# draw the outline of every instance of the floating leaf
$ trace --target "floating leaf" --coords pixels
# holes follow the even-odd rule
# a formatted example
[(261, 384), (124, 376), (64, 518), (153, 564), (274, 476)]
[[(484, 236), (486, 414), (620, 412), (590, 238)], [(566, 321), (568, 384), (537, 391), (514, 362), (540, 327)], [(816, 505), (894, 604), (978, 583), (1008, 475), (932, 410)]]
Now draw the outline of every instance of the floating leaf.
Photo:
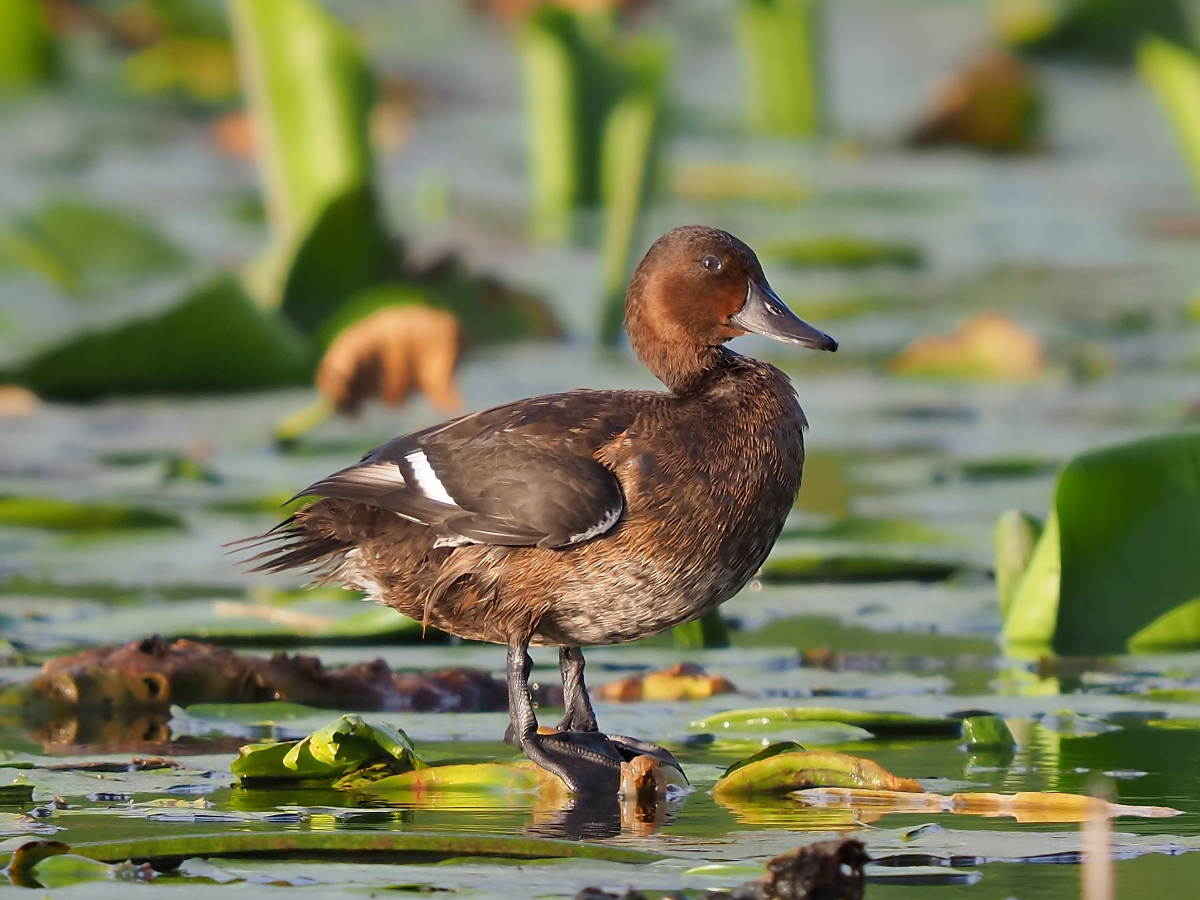
[(679, 163), (674, 168), (673, 191), (680, 198), (694, 202), (755, 201), (774, 206), (788, 207), (798, 205), (809, 198), (811, 191), (806, 184), (785, 171), (737, 163), (694, 163)]
[(670, 631), (676, 646), (689, 649), (722, 648), (730, 646), (729, 628), (719, 609), (713, 609), (696, 619), (675, 627)]
[[(101, 880), (115, 880), (125, 873), (136, 875), (137, 869), (131, 865), (120, 867), (74, 854), (68, 853), (50, 856), (37, 863), (32, 869), (30, 874), (42, 888), (55, 889), (86, 882)], [(147, 873), (145, 880), (152, 878), (152, 870), (147, 866), (143, 871)]]
[(146, 508), (110, 503), (78, 503), (52, 498), (22, 497), (0, 497), (0, 526), (31, 528), (62, 532), (107, 532), (121, 530), (183, 528), (183, 521), (176, 515)]
[(850, 789), (835, 787), (797, 791), (793, 796), (809, 805), (821, 808), (848, 808), (899, 813), (949, 813), (996, 817), (1012, 817), (1023, 823), (1081, 822), (1095, 816), (1097, 802), (1102, 804), (1101, 813), (1111, 817), (1163, 818), (1180, 815), (1180, 811), (1166, 807), (1148, 806), (1129, 806), (1106, 803), (1090, 796), (1055, 792), (1019, 792), (1015, 794), (981, 793), (958, 793), (951, 795), (900, 792), (890, 789)]
[(899, 375), (947, 379), (969, 379), (1004, 381), (1025, 381), (1038, 378), (1043, 374), (1046, 364), (1045, 351), (1040, 340), (1031, 332), (1020, 327), (1008, 317), (998, 312), (983, 312), (971, 317), (952, 333), (918, 338), (888, 364), (890, 370)]
[(308, 382), (316, 363), (307, 342), (287, 324), (259, 310), (234, 280), (222, 277), (190, 294), (177, 306), (155, 316), (137, 320), (104, 332), (86, 334), (39, 353), (3, 378), (24, 385), (45, 398), (84, 400), (115, 394), (186, 393), (261, 389)]
[(300, 741), (244, 746), (232, 764), (232, 772), (244, 780), (273, 779), (334, 780), (355, 771), (383, 763), (391, 773), (424, 767), (404, 732), (386, 725), (368, 723), (358, 716), (345, 715)]
[(798, 723), (835, 722), (862, 728), (878, 736), (898, 737), (902, 736), (959, 737), (962, 733), (962, 725), (959, 719), (922, 717), (893, 712), (872, 712), (822, 707), (793, 707), (789, 708), (759, 708), (730, 711), (690, 722), (688, 728), (692, 731), (720, 734), (766, 733), (787, 729)]
[(805, 239), (769, 239), (761, 242), (760, 253), (765, 258), (799, 268), (831, 268), (858, 269), (877, 266), (896, 266), (909, 268), (919, 266), (922, 260), (920, 250), (911, 244), (875, 241), (847, 236), (830, 236)]
[(214, 834), (194, 834), (72, 843), (68, 849), (75, 854), (104, 862), (119, 862), (134, 859), (160, 864), (186, 858), (235, 857), (344, 860), (347, 855), (376, 857), (378, 861), (405, 861), (476, 857), (523, 859), (553, 859), (576, 858), (645, 865), (665, 858), (661, 854), (599, 843), (524, 837), (335, 829), (328, 831), (246, 832), (229, 830)]
[(125, 212), (75, 201), (57, 201), (18, 219), (0, 234), (0, 257), (34, 271), (69, 292), (91, 291), (178, 270), (186, 264), (186, 257), (180, 250), (143, 222)]
[(1027, 645), (1034, 648), (1049, 646), (1054, 636), (1058, 611), (1061, 571), (1058, 518), (1052, 508), (1023, 573), (1017, 582), (1006, 609), (1003, 631), (1005, 642), (1011, 645)]
[(895, 581), (916, 581), (929, 582), (944, 581), (954, 576), (962, 567), (958, 563), (886, 556), (860, 555), (802, 554), (783, 556), (776, 554), (762, 568), (762, 580), (770, 582), (797, 583), (865, 583)]
[(734, 767), (716, 783), (712, 791), (714, 797), (754, 794), (781, 794), (812, 787), (850, 787), (897, 791), (921, 792), (923, 788), (914, 780), (895, 776), (873, 761), (830, 751), (790, 751), (776, 754), (760, 753), (755, 761)]
[[(32, 803), (33, 785), (26, 783), (14, 783), (7, 785), (0, 785), (0, 807), (27, 806)], [(18, 763), (14, 767), (25, 768), (25, 765)]]
[(63, 842), (39, 840), (25, 843), (16, 848), (9, 859), (5, 872), (14, 885), (25, 887), (41, 887), (32, 874), (34, 868), (42, 861), (53, 856), (69, 853), (70, 847)]
[(436, 765), (386, 777), (362, 788), (372, 795), (384, 797), (392, 801), (407, 797), (418, 798), (428, 793), (451, 792), (476, 793), (496, 791), (536, 791), (550, 779), (557, 780), (528, 760), (510, 764), (490, 763)]

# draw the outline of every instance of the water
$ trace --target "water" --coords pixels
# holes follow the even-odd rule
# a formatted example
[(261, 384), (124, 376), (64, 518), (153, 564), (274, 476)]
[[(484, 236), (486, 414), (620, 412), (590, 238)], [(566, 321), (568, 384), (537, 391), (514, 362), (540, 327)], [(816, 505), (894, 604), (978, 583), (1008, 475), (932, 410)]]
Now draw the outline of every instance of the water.
[[(754, 862), (831, 832), (854, 834), (877, 855), (975, 856), (976, 883), (926, 886), (937, 897), (1049, 899), (1077, 892), (1079, 866), (1027, 860), (1079, 851), (1078, 827), (945, 815), (888, 815), (869, 821), (788, 801), (725, 806), (706, 793), (725, 766), (754, 749), (752, 740), (686, 744), (689, 720), (736, 707), (816, 704), (939, 715), (978, 707), (1006, 716), (1021, 740), (1013, 758), (972, 756), (953, 741), (875, 740), (840, 746), (941, 792), (1107, 789), (1115, 802), (1178, 808), (1175, 818), (1114, 821), (1119, 897), (1153, 898), (1200, 879), (1200, 706), (1151, 698), (1150, 690), (1200, 681), (1200, 655), (1034, 663), (1004, 658), (997, 645), (1000, 614), (988, 572), (995, 515), (1013, 506), (1045, 514), (1056, 464), (1082, 450), (1193, 424), (1200, 331), (1181, 315), (1197, 276), (1194, 236), (1163, 237), (1147, 223), (1195, 212), (1187, 178), (1151, 97), (1129, 74), (1049, 67), (1050, 153), (1008, 160), (954, 152), (912, 154), (894, 146), (935, 79), (986, 41), (986, 4), (930, 0), (844, 0), (830, 6), (832, 99), (845, 141), (808, 147), (748, 138), (740, 131), (737, 56), (724, 31), (723, 2), (652, 9), (645, 22), (673, 28), (680, 132), (669, 148), (667, 165), (743, 160), (785, 171), (812, 187), (812, 201), (790, 209), (736, 201), (707, 206), (666, 194), (651, 209), (645, 239), (686, 221), (711, 221), (754, 243), (776, 236), (851, 233), (918, 243), (927, 261), (920, 270), (801, 274), (768, 266), (775, 288), (795, 305), (818, 304), (843, 350), (824, 358), (745, 339), (739, 349), (769, 358), (791, 373), (811, 423), (807, 477), (789, 537), (776, 552), (896, 552), (962, 565), (948, 583), (752, 585), (724, 608), (736, 627), (732, 649), (682, 652), (660, 639), (588, 653), (593, 685), (685, 658), (732, 679), (742, 693), (691, 703), (596, 704), (603, 727), (671, 745), (698, 788), (658, 822), (623, 827), (611, 809), (562, 811), (515, 796), (398, 808), (332, 790), (240, 791), (227, 767), (245, 734), (196, 731), (181, 714), (79, 723), (0, 717), (0, 746), (42, 766), (155, 751), (186, 765), (172, 774), (0, 770), (33, 783), (39, 805), (61, 796), (68, 806), (32, 823), (0, 818), (0, 850), (22, 844), (36, 827), (70, 843), (129, 835), (359, 830), (591, 836), (669, 856), (646, 867), (584, 860), (512, 864), (470, 858), (452, 865), (223, 860), (160, 880), (178, 895), (255, 891), (262, 881), (296, 884), (321, 897), (424, 884), (479, 896), (570, 896), (586, 884), (651, 891), (728, 886), (746, 876), (684, 874), (703, 862)], [(220, 546), (275, 522), (269, 513), (232, 514), (220, 504), (291, 491), (347, 463), (378, 441), (438, 420), (423, 403), (323, 425), (302, 453), (282, 454), (268, 441), (268, 424), (312, 399), (301, 390), (249, 396), (44, 405), (32, 416), (0, 420), (0, 494), (130, 502), (181, 514), (183, 530), (72, 535), (0, 528), (0, 574), (11, 587), (0, 603), (5, 635), (17, 645), (0, 677), (26, 681), (46, 656), (94, 644), (222, 626), (217, 601), (252, 601), (295, 580), (239, 576)], [(534, 248), (524, 241), (523, 131), (517, 70), (508, 37), (447, 3), (343, 1), (334, 5), (361, 26), (383, 67), (427, 86), (429, 101), (404, 148), (380, 161), (388, 212), (419, 255), (454, 243), (473, 264), (543, 292), (571, 333), (565, 342), (472, 353), (459, 374), (469, 408), (568, 387), (653, 387), (652, 378), (626, 354), (594, 348), (599, 262), (588, 248)], [(255, 185), (251, 167), (214, 152), (202, 121), (170, 105), (135, 103), (95, 84), (5, 104), (0, 209), (5, 219), (52, 196), (81, 195), (141, 211), (197, 260), (190, 272), (79, 301), (18, 270), (0, 271), (0, 362), (66, 333), (170, 303), (193, 276), (252, 258), (266, 235), (234, 213)], [(881, 364), (917, 335), (948, 330), (972, 312), (997, 307), (1038, 333), (1050, 348), (1050, 372), (1029, 385), (963, 385), (896, 379)], [(368, 714), (403, 726), (430, 758), (469, 753), (508, 759), (503, 714)], [(328, 665), (382, 657), (396, 668), (503, 667), (502, 648), (470, 645), (305, 645)], [(166, 453), (200, 457), (221, 482), (163, 481)], [(450, 219), (420, 218), (418, 184), (449, 184)], [(320, 595), (285, 608), (336, 618), (362, 607)], [(1091, 381), (1072, 375), (1072, 359), (1099, 351), (1109, 372)], [(266, 653), (282, 639), (251, 624), (240, 642)], [(211, 805), (193, 811), (141, 805), (155, 799), (203, 797)], [(129, 889), (121, 884), (87, 884), (54, 893), (98, 897)], [(555, 678), (553, 653), (535, 650), (535, 681)], [(878, 882), (868, 897), (912, 896), (912, 887)], [(325, 723), (322, 714), (280, 726), (297, 736)], [(846, 519), (871, 525), (821, 538), (822, 528)], [(1085, 734), (1064, 734), (1067, 709), (1086, 717)], [(87, 799), (99, 792), (132, 793), (130, 803)], [(931, 821), (941, 826), (906, 842), (905, 833)], [(206, 796), (167, 790), (198, 784), (214, 788)]]

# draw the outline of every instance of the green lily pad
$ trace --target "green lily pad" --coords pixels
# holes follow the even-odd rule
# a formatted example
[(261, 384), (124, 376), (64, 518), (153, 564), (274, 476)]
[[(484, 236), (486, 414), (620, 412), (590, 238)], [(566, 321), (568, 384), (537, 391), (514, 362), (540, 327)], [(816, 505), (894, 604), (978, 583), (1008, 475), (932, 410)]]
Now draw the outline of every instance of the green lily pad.
[(36, 272), (68, 292), (82, 293), (179, 270), (188, 263), (185, 254), (150, 227), (128, 213), (80, 202), (63, 200), (51, 203), (35, 213), (20, 218), (0, 234), (0, 263), (15, 264)]
[(775, 239), (762, 242), (759, 250), (761, 257), (799, 268), (833, 268), (856, 269), (878, 266), (918, 267), (923, 262), (919, 248), (909, 243), (875, 241), (847, 236), (830, 236), (804, 239)]
[(111, 880), (116, 877), (117, 866), (74, 854), (67, 853), (51, 855), (40, 861), (30, 870), (30, 875), (42, 888), (55, 889), (85, 882), (101, 880)]
[(380, 764), (387, 766), (385, 774), (402, 772), (425, 767), (404, 732), (383, 724), (370, 724), (357, 715), (345, 715), (299, 741), (243, 746), (231, 767), (233, 772), (245, 781), (287, 779), (332, 781), (350, 773)]
[(1016, 743), (1015, 738), (1002, 717), (993, 715), (970, 716), (962, 720), (962, 736), (968, 749), (994, 749), (1013, 748)]
[[(0, 785), (0, 807), (27, 806), (32, 804), (33, 784), (15, 783), (7, 785)], [(13, 764), (17, 767), (24, 768), (20, 762)]]
[(736, 764), (714, 785), (713, 794), (717, 798), (753, 794), (783, 794), (814, 787), (835, 787), (898, 791), (919, 792), (923, 789), (911, 779), (897, 777), (872, 761), (830, 751), (799, 751), (791, 749), (775, 753), (768, 748), (741, 764)]
[(793, 583), (863, 583), (897, 581), (912, 581), (933, 582), (949, 580), (963, 568), (958, 563), (877, 555), (836, 555), (811, 553), (785, 556), (775, 555), (762, 567), (762, 580), (770, 582)]
[(78, 503), (52, 498), (24, 497), (0, 497), (0, 526), (31, 528), (62, 532), (105, 532), (110, 531), (173, 528), (183, 528), (183, 521), (176, 515), (155, 510), (121, 504), (102, 504)]
[(105, 331), (82, 335), (36, 355), (0, 379), (18, 383), (49, 399), (87, 400), (114, 394), (184, 393), (248, 390), (306, 383), (312, 376), (315, 365), (312, 351), (304, 338), (283, 322), (259, 310), (234, 280), (225, 276), (190, 294), (176, 308)]
[(835, 722), (858, 727), (878, 736), (899, 737), (904, 736), (959, 737), (962, 733), (962, 723), (959, 719), (923, 717), (893, 712), (873, 712), (821, 707), (777, 707), (736, 710), (718, 714), (690, 722), (687, 728), (695, 732), (710, 732), (716, 734), (766, 733), (789, 729), (798, 723)]
[(374, 857), (377, 861), (431, 862), (443, 859), (470, 857), (525, 859), (585, 859), (634, 864), (648, 864), (666, 858), (659, 853), (599, 843), (527, 837), (336, 829), (327, 831), (247, 832), (230, 830), (214, 834), (187, 834), (73, 843), (68, 849), (75, 854), (108, 863), (132, 859), (162, 864), (185, 858), (240, 857), (264, 859), (288, 858), (342, 860), (349, 854)]

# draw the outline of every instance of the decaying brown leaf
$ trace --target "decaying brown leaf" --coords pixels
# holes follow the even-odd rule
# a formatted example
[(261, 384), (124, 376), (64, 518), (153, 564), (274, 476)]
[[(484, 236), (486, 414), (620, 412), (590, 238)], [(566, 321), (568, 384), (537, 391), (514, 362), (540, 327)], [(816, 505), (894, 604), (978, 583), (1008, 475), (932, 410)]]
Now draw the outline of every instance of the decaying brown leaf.
[(1006, 316), (997, 312), (982, 312), (970, 318), (952, 333), (918, 338), (888, 364), (888, 368), (897, 374), (952, 379), (976, 379), (1000, 381), (1022, 381), (1036, 379), (1046, 370), (1046, 356), (1042, 343), (1034, 334), (1022, 328)]
[(377, 398), (390, 405), (401, 405), (414, 387), (425, 393), (432, 405), (445, 412), (461, 408), (462, 400), (453, 376), (462, 342), (459, 323), (451, 313), (420, 305), (402, 305), (382, 309), (349, 326), (334, 339), (321, 362), (316, 379), (317, 390), (343, 413), (355, 414), (367, 399)]
[(994, 49), (986, 52), (962, 70), (942, 80), (936, 87), (930, 108), (907, 140), (914, 146), (953, 144), (967, 145), (991, 151), (1018, 152), (1030, 149), (1035, 145), (1041, 110), (1040, 89), (1032, 72), (1017, 58), (1000, 50)]
[(666, 669), (641, 676), (633, 676), (599, 686), (592, 692), (600, 699), (619, 702), (633, 702), (643, 700), (674, 701), (704, 699), (718, 694), (738, 692), (736, 686), (723, 676), (706, 674), (703, 668), (695, 664), (679, 663)]

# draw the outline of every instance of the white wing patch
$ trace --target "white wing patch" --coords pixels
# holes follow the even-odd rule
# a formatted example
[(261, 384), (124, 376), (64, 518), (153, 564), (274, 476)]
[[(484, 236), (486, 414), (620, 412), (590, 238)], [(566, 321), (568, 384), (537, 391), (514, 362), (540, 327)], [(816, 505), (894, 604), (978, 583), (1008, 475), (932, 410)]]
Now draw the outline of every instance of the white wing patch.
[(418, 449), (407, 454), (405, 458), (411, 465), (418, 488), (430, 499), (452, 506), (457, 506), (456, 502), (449, 494), (434, 472), (424, 452)]
[(479, 543), (467, 537), (459, 535), (443, 535), (434, 540), (433, 548), (454, 547), (477, 543)]
[(392, 462), (378, 462), (359, 466), (330, 477), (343, 481), (366, 487), (378, 488), (382, 490), (390, 490), (407, 485), (399, 466)]
[(619, 505), (613, 509), (607, 512), (601, 521), (585, 531), (572, 535), (568, 539), (568, 545), (585, 542), (609, 530), (620, 517), (623, 507)]

